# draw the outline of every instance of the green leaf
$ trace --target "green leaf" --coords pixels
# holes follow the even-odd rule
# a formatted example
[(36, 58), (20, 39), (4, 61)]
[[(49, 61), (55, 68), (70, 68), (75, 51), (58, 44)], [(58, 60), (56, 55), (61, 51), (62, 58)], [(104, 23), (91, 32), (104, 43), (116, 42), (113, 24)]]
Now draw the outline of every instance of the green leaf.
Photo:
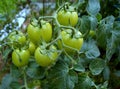
[(105, 61), (99, 58), (92, 60), (89, 66), (89, 68), (92, 74), (95, 75), (99, 75), (103, 70), (105, 66)]
[(90, 15), (89, 20), (90, 18), (91, 28), (89, 29), (96, 30), (97, 25), (97, 21), (98, 22), (96, 17), (95, 16), (91, 16)]
[(38, 79), (42, 79), (44, 77), (45, 73), (45, 69), (42, 67), (41, 67), (37, 64), (35, 63), (37, 62), (31, 61), (32, 62), (28, 64), (30, 65), (28, 66), (26, 71), (27, 75), (31, 78)]
[(72, 70), (69, 71), (68, 65), (62, 60), (59, 60), (53, 68), (51, 68), (48, 72), (47, 81), (48, 79), (48, 86), (49, 84), (48, 89), (74, 89), (75, 85), (76, 82), (77, 84), (77, 78), (78, 80), (77, 74)]
[(99, 26), (98, 24), (98, 29), (96, 31), (96, 39), (98, 46), (99, 46), (105, 50), (107, 43), (107, 37), (110, 33), (111, 30), (113, 30), (113, 25), (115, 18), (113, 16), (109, 16), (100, 21)]
[(83, 63), (79, 63), (74, 65), (74, 70), (80, 72), (85, 72), (85, 69), (83, 65), (81, 64)]
[(105, 80), (109, 80), (110, 76), (110, 70), (108, 66), (105, 66), (104, 70), (103, 71), (103, 76)]
[(83, 74), (79, 74), (78, 78), (78, 82), (75, 87), (74, 89), (91, 89), (92, 86), (94, 86), (94, 83), (90, 77), (86, 74), (82, 73)]
[(10, 72), (11, 76), (15, 78), (19, 78), (22, 74), (22, 72), (18, 69), (19, 68), (14, 65), (11, 65), (10, 68)]
[(6, 51), (3, 52), (3, 58), (4, 62), (7, 62), (8, 58), (9, 60), (8, 56), (12, 50), (13, 49), (8, 48), (4, 50)]
[(108, 81), (106, 81), (102, 84), (99, 84), (97, 87), (97, 89), (108, 89)]
[(80, 18), (80, 28), (77, 29), (81, 29), (79, 30), (83, 33), (86, 33), (90, 28), (91, 30), (91, 24), (90, 17), (88, 16), (82, 16), (82, 18)]
[(81, 51), (85, 53), (86, 57), (89, 59), (94, 59), (100, 56), (100, 52), (94, 40), (87, 40), (89, 41), (85, 41), (81, 50)]
[(96, 17), (94, 16), (84, 16), (86, 15), (82, 16), (82, 19), (81, 17), (77, 25), (77, 29), (79, 29), (83, 34), (84, 35), (85, 33), (85, 38), (87, 34), (88, 36), (88, 34), (91, 29), (94, 30), (95, 30), (97, 26), (97, 22), (98, 22)]
[(116, 48), (119, 46), (120, 42), (120, 22), (115, 22), (113, 26), (114, 26), (112, 32), (111, 30), (111, 34), (107, 37), (108, 38), (107, 41), (106, 56), (106, 59), (109, 60), (111, 59), (112, 55), (116, 52)]
[(88, 14), (93, 15), (94, 15), (94, 16), (98, 14), (100, 10), (100, 4), (99, 0), (88, 0), (88, 3), (86, 9), (88, 13)]
[(113, 73), (118, 77), (120, 77), (120, 70), (118, 70)]
[(3, 78), (1, 84), (0, 89), (11, 89), (10, 87), (10, 83), (11, 84), (13, 80), (11, 75), (10, 74), (6, 74)]
[(10, 84), (10, 88), (13, 89), (19, 89), (21, 86), (21, 84), (17, 82), (13, 82)]

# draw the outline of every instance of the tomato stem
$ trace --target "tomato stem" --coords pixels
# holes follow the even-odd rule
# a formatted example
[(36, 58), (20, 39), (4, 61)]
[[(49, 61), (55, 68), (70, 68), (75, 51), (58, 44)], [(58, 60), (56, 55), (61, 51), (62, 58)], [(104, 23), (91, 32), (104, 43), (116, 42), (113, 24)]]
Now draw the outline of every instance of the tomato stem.
[(81, 38), (84, 38), (89, 34), (90, 30), (89, 28), (87, 31), (87, 32), (82, 35)]
[(67, 2), (65, 3), (59, 7), (56, 11), (57, 14), (62, 8), (64, 8), (65, 5), (70, 4)]
[(61, 39), (59, 35), (57, 38), (48, 44), (47, 44), (46, 48), (47, 47), (53, 44), (58, 40)]
[(76, 64), (77, 64), (75, 60), (64, 50), (63, 50), (67, 57), (71, 60), (72, 64), (72, 67), (69, 69), (73, 68), (73, 65)]
[(52, 16), (43, 16), (39, 17), (38, 21), (40, 21), (42, 19), (54, 19), (56, 17)]
[(77, 52), (78, 54), (79, 52), (79, 50), (69, 46), (65, 45), (62, 39), (61, 38), (62, 44), (62, 46), (68, 48)]

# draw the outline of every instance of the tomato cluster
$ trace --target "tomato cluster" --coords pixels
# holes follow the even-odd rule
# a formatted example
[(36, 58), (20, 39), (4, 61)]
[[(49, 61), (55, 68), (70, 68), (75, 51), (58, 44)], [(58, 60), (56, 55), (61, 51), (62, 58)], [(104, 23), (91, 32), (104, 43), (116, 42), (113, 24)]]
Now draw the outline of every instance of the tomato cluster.
[[(78, 16), (77, 12), (73, 6), (69, 6), (65, 4), (64, 6), (59, 8), (53, 16), (49, 16), (39, 17), (39, 19), (38, 20), (34, 19), (28, 24), (26, 33), (22, 33), (21, 31), (16, 31), (16, 30), (10, 33), (9, 37), (8, 35), (8, 40), (10, 44), (10, 45), (13, 49), (12, 56), (12, 61), (15, 66), (20, 67), (26, 66), (29, 62), (30, 57), (32, 56), (35, 58), (36, 64), (37, 62), (40, 66), (45, 67), (50, 66), (56, 63), (58, 57), (61, 53), (74, 54), (80, 50), (83, 44), (84, 39), (83, 41), (82, 33), (77, 29), (75, 27), (78, 21)], [(58, 28), (57, 30), (56, 32), (56, 28)]]

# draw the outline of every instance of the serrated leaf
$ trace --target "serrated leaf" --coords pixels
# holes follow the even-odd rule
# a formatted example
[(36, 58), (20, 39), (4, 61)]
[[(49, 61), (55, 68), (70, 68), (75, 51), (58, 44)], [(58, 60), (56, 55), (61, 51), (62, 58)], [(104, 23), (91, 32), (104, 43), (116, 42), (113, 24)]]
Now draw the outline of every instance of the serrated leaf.
[(92, 74), (95, 75), (99, 75), (103, 70), (105, 66), (105, 61), (101, 59), (97, 58), (97, 59), (92, 60), (89, 66), (89, 68)]
[(39, 65), (32, 61), (33, 62), (29, 63), (29, 68), (28, 66), (26, 72), (29, 77), (35, 79), (40, 79), (44, 77), (45, 73), (45, 69), (39, 66)]
[(94, 84), (91, 78), (86, 74), (79, 74), (78, 78), (78, 82), (75, 87), (74, 89), (91, 89), (91, 86), (94, 86)]
[(88, 40), (90, 41), (84, 42), (82, 49), (80, 50), (85, 53), (85, 54), (88, 59), (93, 59), (97, 58), (100, 54), (100, 52), (94, 40)]
[(98, 14), (100, 10), (100, 4), (99, 0), (88, 0), (88, 3), (86, 8), (87, 12), (91, 15), (95, 15), (94, 16)]
[(68, 65), (63, 61), (61, 60), (59, 60), (53, 68), (48, 71), (48, 74), (47, 78), (49, 86), (48, 85), (49, 88), (47, 89), (74, 89), (75, 83), (77, 83), (77, 79), (78, 79), (76, 72), (75, 72), (72, 70), (69, 71)]

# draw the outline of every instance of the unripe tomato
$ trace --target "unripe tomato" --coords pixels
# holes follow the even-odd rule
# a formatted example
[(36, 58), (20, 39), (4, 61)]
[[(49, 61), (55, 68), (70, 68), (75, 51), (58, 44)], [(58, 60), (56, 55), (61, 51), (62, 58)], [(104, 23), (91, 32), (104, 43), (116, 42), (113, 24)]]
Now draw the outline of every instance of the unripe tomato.
[(15, 49), (12, 53), (12, 60), (13, 64), (17, 66), (18, 67), (22, 67), (28, 64), (30, 56), (30, 52), (27, 50), (23, 49), (19, 50), (21, 49)]
[[(69, 53), (73, 53), (75, 51), (72, 49), (71, 48), (73, 48), (79, 51), (81, 48), (83, 44), (83, 40), (84, 41), (82, 37), (81, 39), (81, 35), (82, 35), (80, 31), (76, 31), (74, 34), (73, 31), (70, 29), (66, 29), (62, 31), (61, 34), (62, 39), (61, 40), (63, 41), (58, 41), (58, 45), (60, 49), (62, 48), (62, 44), (66, 45), (64, 46), (68, 46), (68, 47), (64, 47), (65, 51)], [(70, 48), (68, 48), (69, 46)]]
[(43, 67), (45, 67), (49, 66), (54, 63), (55, 63), (56, 60), (58, 56), (58, 54), (57, 50), (55, 46), (52, 45), (48, 48), (47, 49), (41, 46), (36, 49), (35, 54), (35, 59), (38, 64)]
[(32, 42), (30, 42), (29, 45), (28, 49), (32, 55), (33, 54), (34, 54), (36, 47), (36, 45)]
[(95, 35), (95, 31), (94, 30), (90, 30), (89, 35), (92, 37), (96, 36)]
[[(25, 44), (26, 40), (26, 38), (24, 34), (20, 31), (14, 31), (10, 33), (8, 37), (8, 41), (11, 42), (10, 46), (13, 46), (16, 48), (20, 46), (20, 45), (23, 46)], [(11, 45), (11, 44), (12, 44), (13, 45)]]
[(72, 6), (70, 6), (69, 9), (64, 10), (63, 8), (58, 12), (57, 17), (58, 21), (61, 25), (70, 26), (68, 25), (72, 26), (75, 26), (77, 24), (78, 20), (78, 13), (74, 10)]
[(51, 40), (52, 36), (52, 28), (51, 24), (47, 22), (42, 20), (41, 23), (41, 27), (37, 26), (34, 26), (31, 24), (28, 25), (27, 30), (28, 36), (31, 41), (36, 44), (41, 43), (39, 42), (44, 41), (49, 42)]

